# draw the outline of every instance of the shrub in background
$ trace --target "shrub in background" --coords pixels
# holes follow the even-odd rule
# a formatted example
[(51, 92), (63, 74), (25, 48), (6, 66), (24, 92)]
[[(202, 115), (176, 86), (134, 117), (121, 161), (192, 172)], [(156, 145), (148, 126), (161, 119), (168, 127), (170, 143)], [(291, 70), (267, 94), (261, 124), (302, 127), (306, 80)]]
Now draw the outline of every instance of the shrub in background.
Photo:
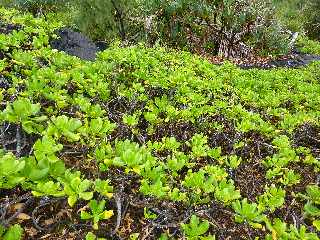
[(308, 0), (306, 6), (304, 10), (304, 15), (306, 20), (304, 26), (306, 32), (308, 36), (312, 39), (320, 40), (320, 0)]
[(50, 12), (54, 12), (59, 10), (63, 7), (67, 5), (69, 2), (68, 0), (16, 0), (10, 1), (6, 0), (2, 0), (4, 4), (4, 6), (15, 7), (22, 10), (31, 12), (34, 16), (46, 15), (46, 13)]
[(110, 40), (115, 38), (119, 38), (124, 41), (124, 40), (128, 39), (130, 30), (129, 23), (130, 11), (134, 10), (136, 1), (134, 0), (72, 0), (76, 10), (75, 18), (75, 22), (79, 29), (95, 40)]
[(275, 12), (271, 0), (142, 0), (70, 0), (66, 1), (60, 0), (14, 0), (18, 5), (27, 9), (35, 14), (43, 13), (47, 11), (54, 11), (67, 4), (69, 10), (64, 14), (72, 16), (73, 22), (79, 30), (94, 40), (101, 40), (109, 42), (118, 38), (125, 42), (137, 42), (144, 39), (151, 45), (156, 42), (201, 54), (218, 55), (227, 58), (236, 58), (247, 57), (257, 54), (282, 54), (288, 50), (288, 37), (282, 29), (275, 17)]
[(258, 0), (217, 0), (213, 1), (205, 0), (196, 1), (192, 0), (145, 0), (143, 5), (146, 16), (153, 19), (156, 27), (154, 36), (158, 37), (164, 42), (177, 47), (186, 47), (190, 50), (198, 52), (207, 52), (208, 45), (213, 53), (229, 58), (237, 58), (250, 55), (254, 52), (268, 51), (271, 50), (275, 53), (282, 53), (286, 51), (287, 41), (286, 37), (283, 33), (281, 28), (274, 17), (274, 10), (270, 1)]
[(320, 0), (273, 0), (276, 8), (277, 16), (282, 23), (290, 30), (295, 32), (299, 32), (303, 34), (306, 34), (309, 38), (314, 39), (320, 39)]
[(275, 7), (277, 17), (281, 22), (283, 24), (291, 31), (296, 32), (302, 32), (304, 27), (305, 17), (303, 13), (307, 0), (273, 0), (273, 3)]

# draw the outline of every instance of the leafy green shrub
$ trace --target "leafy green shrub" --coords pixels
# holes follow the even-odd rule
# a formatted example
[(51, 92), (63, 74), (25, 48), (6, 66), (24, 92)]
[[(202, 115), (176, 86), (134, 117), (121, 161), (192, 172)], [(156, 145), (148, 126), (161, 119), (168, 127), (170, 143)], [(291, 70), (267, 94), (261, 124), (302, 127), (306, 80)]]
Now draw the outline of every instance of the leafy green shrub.
[(316, 0), (273, 0), (276, 8), (277, 15), (281, 22), (287, 26), (289, 30), (296, 32), (306, 33), (307, 36), (312, 39), (320, 39), (320, 1)]
[(188, 224), (182, 224), (181, 226), (184, 231), (185, 235), (186, 235), (188, 240), (194, 240), (198, 239), (203, 240), (215, 240), (215, 238), (214, 236), (210, 236), (204, 237), (200, 235), (204, 235), (208, 230), (210, 225), (208, 221), (207, 220), (203, 221), (200, 221), (199, 217), (195, 216), (197, 215), (192, 215), (190, 219), (190, 223)]
[(274, 12), (271, 2), (260, 0), (256, 1), (242, 0), (215, 1), (201, 0), (200, 2), (192, 0), (167, 1), (163, 0), (157, 1), (141, 0), (119, 1), (109, 0), (105, 1), (83, 0), (74, 0), (73, 4), (77, 10), (75, 14), (75, 22), (79, 29), (94, 39), (106, 40), (110, 41), (117, 37), (123, 40), (136, 42), (144, 39), (151, 45), (158, 41), (171, 46), (190, 50), (199, 53), (209, 53), (231, 58), (236, 57), (247, 56), (257, 52), (262, 53), (286, 53), (288, 43), (285, 35), (274, 17)]
[(311, 54), (315, 54), (320, 55), (320, 42), (318, 41), (312, 40), (305, 36), (300, 36), (297, 41), (297, 45), (301, 50), (304, 53)]

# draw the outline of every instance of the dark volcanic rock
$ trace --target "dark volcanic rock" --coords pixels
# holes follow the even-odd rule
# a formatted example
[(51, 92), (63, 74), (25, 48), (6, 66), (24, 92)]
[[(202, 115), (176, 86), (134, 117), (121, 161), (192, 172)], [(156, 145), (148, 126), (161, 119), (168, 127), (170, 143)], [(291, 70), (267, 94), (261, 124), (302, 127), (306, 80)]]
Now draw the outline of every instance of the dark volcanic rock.
[(0, 21), (0, 33), (5, 34), (9, 34), (13, 31), (15, 30), (18, 31), (22, 28), (20, 25), (12, 24), (5, 23)]
[(108, 44), (106, 42), (102, 41), (99, 41), (95, 42), (95, 44), (97, 47), (99, 51), (103, 51), (108, 48)]
[(296, 53), (285, 59), (278, 59), (263, 63), (249, 63), (239, 64), (238, 66), (243, 69), (253, 69), (251, 68), (266, 69), (279, 68), (283, 67), (288, 68), (296, 68), (307, 65), (313, 61), (320, 61), (320, 56), (318, 55), (313, 55), (300, 53)]
[(50, 42), (51, 47), (58, 50), (63, 51), (70, 55), (79, 57), (80, 58), (86, 60), (91, 60), (91, 61), (95, 60), (96, 56), (96, 52), (99, 50), (97, 46), (88, 38), (82, 34), (67, 28), (65, 28), (57, 31), (57, 35), (61, 38), (54, 40)]

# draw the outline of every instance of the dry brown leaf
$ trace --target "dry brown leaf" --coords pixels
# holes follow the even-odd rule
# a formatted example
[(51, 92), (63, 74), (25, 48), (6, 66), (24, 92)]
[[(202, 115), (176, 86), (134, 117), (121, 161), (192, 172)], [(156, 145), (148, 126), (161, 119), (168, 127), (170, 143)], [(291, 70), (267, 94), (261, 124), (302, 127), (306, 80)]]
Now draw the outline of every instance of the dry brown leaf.
[(43, 236), (39, 239), (50, 239), (51, 234), (47, 234)]
[(22, 209), (24, 207), (24, 203), (16, 203), (18, 204), (14, 204), (12, 208), (14, 209), (12, 210), (17, 210), (15, 211)]
[(23, 220), (29, 220), (31, 218), (28, 214), (22, 213), (20, 213), (17, 217), (18, 219)]
[(35, 228), (31, 227), (30, 228), (26, 228), (26, 230), (25, 230), (29, 237), (30, 236), (31, 237), (36, 236), (38, 232)]
[(53, 218), (51, 218), (44, 221), (45, 226), (46, 225), (50, 225), (54, 223), (55, 222)]

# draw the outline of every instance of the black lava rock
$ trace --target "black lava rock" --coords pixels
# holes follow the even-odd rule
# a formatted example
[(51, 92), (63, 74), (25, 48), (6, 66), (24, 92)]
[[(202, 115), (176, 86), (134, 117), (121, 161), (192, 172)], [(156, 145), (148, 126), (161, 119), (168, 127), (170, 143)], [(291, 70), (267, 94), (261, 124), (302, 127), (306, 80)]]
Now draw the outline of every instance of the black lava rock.
[(13, 31), (15, 30), (18, 31), (22, 28), (20, 25), (12, 24), (8, 24), (0, 21), (0, 33), (5, 34), (9, 34)]
[(263, 69), (282, 68), (296, 68), (308, 65), (310, 63), (313, 61), (320, 61), (320, 56), (318, 55), (314, 55), (299, 53), (295, 53), (291, 58), (274, 60), (264, 63), (243, 64), (239, 64), (238, 66), (243, 69), (250, 69), (254, 68), (259, 69)]
[(54, 40), (50, 42), (51, 47), (58, 50), (63, 51), (70, 55), (79, 57), (80, 59), (93, 61), (94, 59), (95, 61), (97, 51), (99, 50), (97, 46), (88, 38), (84, 35), (80, 33), (67, 28), (57, 30), (57, 34), (60, 38)]

